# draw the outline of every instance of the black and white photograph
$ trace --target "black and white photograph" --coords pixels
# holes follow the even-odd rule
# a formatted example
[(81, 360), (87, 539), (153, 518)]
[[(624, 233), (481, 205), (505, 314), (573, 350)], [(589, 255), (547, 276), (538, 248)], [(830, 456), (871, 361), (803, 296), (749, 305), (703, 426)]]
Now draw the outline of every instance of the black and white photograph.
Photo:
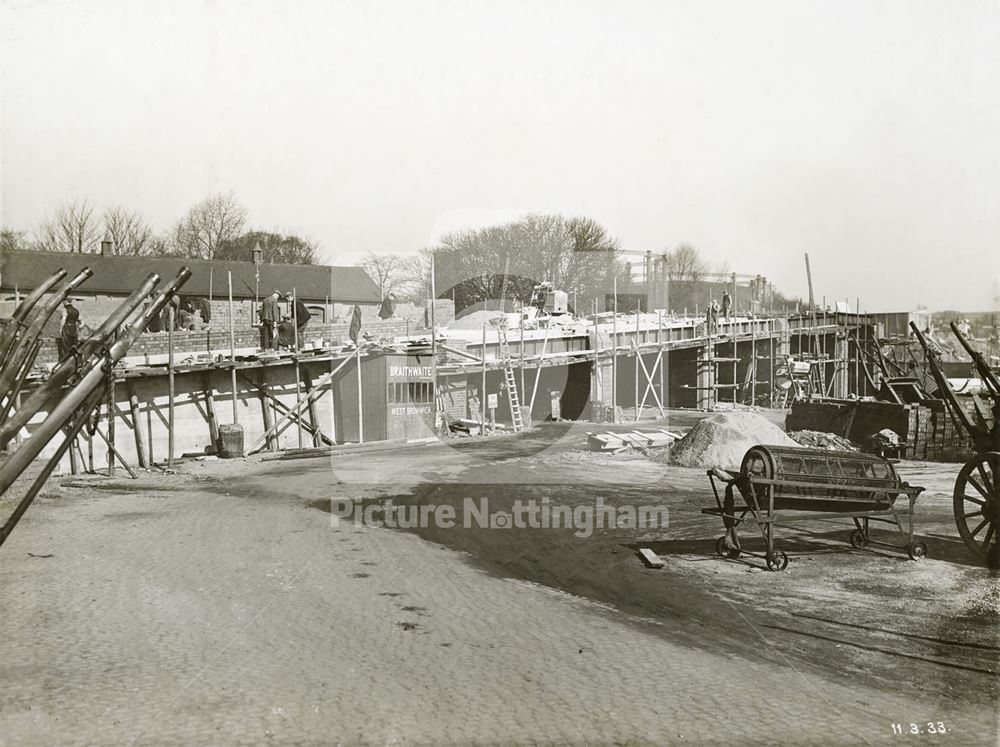
[(0, 0), (0, 747), (71, 745), (1000, 745), (1000, 4), (995, 0), (177, 0)]

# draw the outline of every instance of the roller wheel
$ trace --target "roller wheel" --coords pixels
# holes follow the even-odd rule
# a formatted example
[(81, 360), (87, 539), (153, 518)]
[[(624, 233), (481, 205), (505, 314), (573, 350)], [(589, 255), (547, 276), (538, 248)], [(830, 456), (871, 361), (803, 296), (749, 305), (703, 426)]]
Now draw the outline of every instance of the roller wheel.
[(773, 571), (782, 571), (787, 567), (788, 561), (788, 556), (782, 551), (776, 551), (773, 555), (767, 556), (766, 561), (768, 570)]
[(739, 557), (741, 553), (739, 548), (727, 545), (727, 536), (722, 536), (716, 541), (715, 548), (717, 554), (724, 558), (735, 559)]
[(868, 544), (868, 540), (862, 531), (856, 529), (850, 533), (850, 543), (853, 548), (861, 550), (865, 548)]
[(927, 555), (927, 547), (925, 543), (921, 541), (916, 541), (909, 546), (908, 550), (908, 554), (911, 559), (917, 561), (922, 560)]
[(964, 465), (956, 482), (953, 498), (953, 507), (957, 528), (964, 543), (971, 552), (986, 563), (995, 565), (1000, 554), (1000, 480), (1000, 452), (985, 452), (975, 456)]

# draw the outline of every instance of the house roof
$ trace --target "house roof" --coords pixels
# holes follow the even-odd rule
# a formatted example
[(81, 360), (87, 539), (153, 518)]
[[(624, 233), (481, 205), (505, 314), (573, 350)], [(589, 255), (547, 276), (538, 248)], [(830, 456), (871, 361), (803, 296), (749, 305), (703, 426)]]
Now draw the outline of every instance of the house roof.
[(313, 265), (261, 264), (258, 285), (254, 263), (242, 261), (224, 261), (160, 257), (107, 256), (100, 255), (17, 250), (9, 250), (0, 254), (0, 289), (7, 291), (32, 289), (61, 268), (71, 276), (87, 265), (94, 271), (94, 275), (78, 287), (80, 293), (127, 294), (139, 286), (152, 271), (161, 276), (161, 283), (172, 279), (184, 265), (192, 269), (192, 275), (181, 291), (183, 295), (210, 296), (221, 299), (228, 296), (228, 272), (232, 273), (233, 298), (254, 298), (258, 289), (260, 298), (266, 296), (276, 289), (284, 294), (294, 288), (298, 296), (308, 301), (320, 302), (328, 299), (340, 303), (377, 303), (382, 299), (377, 286), (362, 268)]

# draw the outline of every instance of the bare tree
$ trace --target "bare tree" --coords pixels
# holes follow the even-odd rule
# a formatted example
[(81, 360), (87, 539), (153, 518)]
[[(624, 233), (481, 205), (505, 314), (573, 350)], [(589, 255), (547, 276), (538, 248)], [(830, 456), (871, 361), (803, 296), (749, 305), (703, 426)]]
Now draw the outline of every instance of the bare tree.
[(601, 298), (612, 289), (614, 274), (620, 270), (618, 243), (598, 223), (586, 218), (566, 218), (560, 215), (528, 215), (512, 223), (446, 235), (434, 252), (436, 289), (437, 294), (454, 297), (457, 309), (497, 299), (527, 301), (534, 286), (543, 281), (550, 281), (557, 287), (574, 293), (584, 309), (593, 297)]
[(40, 225), (38, 232), (38, 248), (49, 251), (84, 253), (93, 252), (98, 245), (100, 238), (100, 222), (95, 216), (95, 208), (88, 202), (84, 200), (61, 206)]
[(313, 265), (317, 263), (319, 245), (315, 241), (292, 234), (262, 231), (250, 231), (233, 239), (222, 241), (215, 254), (216, 259), (252, 261), (255, 247), (260, 246), (262, 253), (262, 261), (266, 263), (297, 264)]
[(18, 231), (3, 227), (0, 231), (0, 251), (19, 250), (26, 250), (32, 248), (27, 237), (27, 233), (23, 231)]
[(214, 259), (220, 248), (227, 242), (235, 240), (242, 234), (246, 218), (246, 211), (236, 200), (233, 193), (213, 195), (198, 203), (179, 221), (174, 230), (173, 239), (177, 253), (183, 256), (194, 258)]
[(697, 249), (689, 244), (681, 244), (665, 254), (665, 268), (669, 287), (668, 291), (671, 307), (676, 308), (692, 306), (696, 303), (699, 285), (705, 278), (708, 268)]
[(406, 258), (398, 255), (369, 253), (366, 257), (359, 262), (358, 266), (365, 270), (378, 287), (383, 298), (387, 297), (390, 293), (394, 293), (404, 285), (406, 276)]
[(417, 254), (400, 258), (401, 262), (400, 275), (401, 279), (397, 295), (416, 304), (423, 305), (430, 296), (433, 250), (424, 247)]
[(177, 250), (173, 243), (173, 232), (169, 230), (163, 233), (153, 234), (147, 243), (146, 248), (146, 254), (150, 256), (177, 256)]
[(153, 230), (144, 217), (137, 212), (127, 210), (121, 207), (113, 207), (107, 209), (104, 214), (104, 225), (107, 236), (112, 240), (112, 252), (119, 255), (140, 255), (150, 253), (153, 246)]
[(695, 282), (701, 280), (707, 271), (707, 267), (696, 248), (689, 244), (681, 244), (673, 250), (665, 254), (665, 263), (668, 280), (672, 282)]

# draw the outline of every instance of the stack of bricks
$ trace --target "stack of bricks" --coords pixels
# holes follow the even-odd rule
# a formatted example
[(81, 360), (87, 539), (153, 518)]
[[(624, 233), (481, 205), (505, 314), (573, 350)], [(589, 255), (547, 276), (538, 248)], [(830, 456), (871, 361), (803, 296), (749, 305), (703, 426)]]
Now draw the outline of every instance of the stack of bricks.
[[(823, 400), (812, 402), (795, 402), (786, 420), (787, 431), (811, 430), (834, 433), (848, 438), (863, 447), (867, 446), (872, 436), (882, 430), (889, 429), (898, 434), (901, 444), (900, 457), (917, 460), (963, 462), (974, 454), (973, 444), (964, 428), (955, 423), (943, 401), (934, 400), (919, 404), (901, 405), (887, 402), (842, 400)], [(958, 397), (963, 408), (975, 423), (976, 404), (973, 397)], [(984, 412), (988, 409), (981, 405), (979, 410)]]
[[(964, 461), (974, 455), (974, 444), (963, 427), (955, 422), (943, 401), (936, 401), (918, 405), (909, 405), (911, 426), (908, 441), (907, 458), (932, 461)], [(971, 397), (959, 397), (959, 402), (972, 419), (975, 407)]]

